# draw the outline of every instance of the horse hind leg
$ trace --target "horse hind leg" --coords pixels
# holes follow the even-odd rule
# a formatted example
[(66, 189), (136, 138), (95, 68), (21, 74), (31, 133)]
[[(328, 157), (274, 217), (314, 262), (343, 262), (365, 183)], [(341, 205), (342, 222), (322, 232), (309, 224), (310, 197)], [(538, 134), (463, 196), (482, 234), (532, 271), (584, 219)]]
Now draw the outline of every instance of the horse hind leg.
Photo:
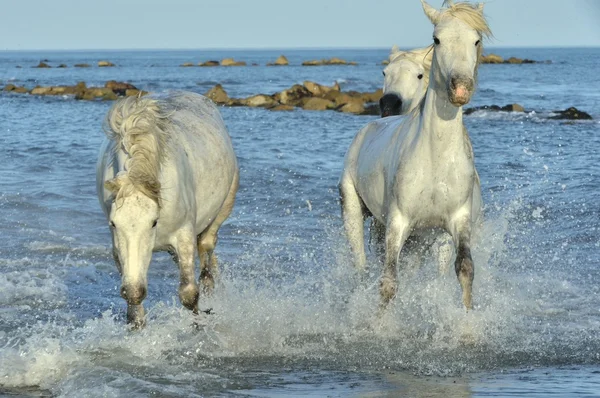
[(218, 262), (216, 254), (214, 252), (218, 239), (218, 231), (223, 222), (228, 218), (232, 211), (235, 202), (235, 198), (239, 185), (239, 171), (236, 171), (229, 193), (215, 220), (197, 237), (197, 244), (200, 261), (200, 274), (199, 281), (203, 287), (203, 293), (207, 295), (212, 294), (215, 284), (215, 279), (218, 275)]
[(454, 254), (452, 239), (449, 234), (444, 233), (437, 236), (433, 245), (433, 253), (437, 256), (439, 276), (447, 275), (450, 268), (451, 261)]
[(195, 279), (194, 262), (194, 237), (189, 235), (189, 232), (185, 232), (177, 239), (178, 245), (170, 253), (180, 272), (180, 281), (178, 291), (180, 300), (183, 305), (194, 313), (198, 314), (198, 306), (199, 290)]
[(339, 186), (342, 217), (346, 234), (354, 259), (354, 266), (359, 270), (364, 270), (366, 265), (366, 258), (364, 244), (364, 224), (365, 214), (363, 210), (363, 204), (352, 183), (348, 181), (342, 181)]
[(370, 229), (370, 243), (373, 248), (376, 255), (379, 259), (383, 262), (385, 254), (385, 225), (379, 221), (373, 216)]

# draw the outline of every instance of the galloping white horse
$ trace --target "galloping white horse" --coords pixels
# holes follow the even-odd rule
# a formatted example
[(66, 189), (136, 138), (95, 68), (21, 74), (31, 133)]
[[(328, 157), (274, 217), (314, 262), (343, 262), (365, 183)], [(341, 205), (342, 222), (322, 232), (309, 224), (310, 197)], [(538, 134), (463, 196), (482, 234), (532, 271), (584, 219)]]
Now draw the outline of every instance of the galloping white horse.
[(122, 278), (120, 293), (127, 302), (127, 320), (138, 327), (144, 324), (144, 311), (142, 303), (147, 294), (147, 273), (153, 251), (169, 251), (180, 269), (179, 297), (184, 306), (197, 313), (199, 292), (195, 277), (194, 255), (197, 247), (200, 258), (200, 278), (207, 292), (212, 291), (217, 264), (214, 252), (219, 228), (232, 211), (239, 180), (237, 160), (230, 139), (218, 110), (212, 102), (201, 95), (185, 92), (174, 92), (162, 95), (151, 95), (139, 98), (131, 97), (118, 101), (107, 114), (105, 125), (106, 138), (100, 150), (97, 168), (97, 191), (101, 205), (108, 219), (113, 240), (113, 257)]
[(384, 80), (383, 95), (380, 101), (381, 117), (406, 114), (417, 106), (420, 102), (425, 94), (428, 85), (433, 51), (432, 46), (406, 51), (401, 51), (397, 46), (393, 46), (389, 56), (390, 62), (383, 71)]
[[(389, 60), (390, 62), (383, 72), (384, 80), (383, 91), (384, 95), (380, 100), (381, 117), (405, 115), (414, 109), (422, 100), (428, 88), (433, 52), (433, 45), (422, 48), (413, 49), (408, 51), (401, 51), (395, 44), (390, 51)], [(452, 244), (447, 234), (437, 236), (435, 244), (440, 272), (445, 273), (449, 266), (452, 255)], [(371, 228), (371, 235), (381, 247), (384, 243), (385, 233), (385, 225), (380, 224), (374, 217)], [(478, 174), (476, 180), (476, 187), (473, 192), (474, 208), (477, 213), (474, 218), (481, 219), (481, 192)]]
[(492, 35), (483, 14), (483, 6), (449, 2), (446, 8), (438, 11), (422, 0), (424, 11), (434, 26), (434, 48), (429, 84), (425, 97), (417, 107), (404, 118), (390, 117), (371, 122), (358, 133), (347, 153), (340, 184), (344, 225), (358, 268), (364, 268), (366, 260), (364, 250), (363, 224), (365, 216), (372, 215), (385, 227), (385, 265), (380, 287), (382, 307), (386, 307), (397, 291), (397, 273), (396, 266), (402, 246), (410, 235), (423, 229), (440, 228), (451, 234), (456, 251), (455, 270), (463, 292), (463, 302), (467, 310), (472, 308), (472, 285), (474, 269), (470, 251), (471, 230), (481, 207), (478, 181), (470, 139), (462, 121), (462, 106), (469, 102), (474, 90), (483, 37)]

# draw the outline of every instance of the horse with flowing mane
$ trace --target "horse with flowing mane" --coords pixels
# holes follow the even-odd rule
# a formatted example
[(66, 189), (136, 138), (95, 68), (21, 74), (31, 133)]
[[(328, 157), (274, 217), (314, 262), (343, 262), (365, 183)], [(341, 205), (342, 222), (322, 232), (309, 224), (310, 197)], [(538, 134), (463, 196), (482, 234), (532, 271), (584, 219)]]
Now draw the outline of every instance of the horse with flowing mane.
[(195, 279), (195, 251), (200, 255), (200, 279), (207, 294), (213, 289), (217, 263), (214, 251), (220, 226), (231, 213), (238, 187), (239, 175), (237, 162), (227, 130), (216, 106), (208, 99), (198, 94), (186, 92), (172, 92), (141, 97), (130, 97), (116, 102), (106, 116), (105, 127), (106, 138), (100, 150), (97, 167), (97, 191), (101, 206), (108, 219), (113, 242), (113, 256), (121, 277), (121, 296), (127, 301), (127, 321), (138, 327), (144, 324), (144, 309), (142, 303), (147, 293), (147, 271), (154, 251), (168, 251), (180, 270), (179, 296), (183, 305), (196, 313), (198, 309), (199, 289)]
[(472, 309), (472, 287), (474, 268), (470, 250), (472, 229), (480, 214), (481, 200), (478, 176), (475, 167), (471, 143), (463, 122), (462, 106), (469, 102), (475, 88), (483, 37), (492, 35), (484, 16), (482, 4), (454, 3), (447, 1), (440, 11), (421, 0), (425, 13), (434, 26), (432, 63), (429, 84), (424, 98), (405, 118), (389, 117), (373, 121), (358, 132), (346, 155), (343, 172), (339, 184), (344, 225), (357, 268), (364, 269), (366, 261), (364, 250), (364, 218), (371, 215), (385, 228), (385, 251), (384, 270), (380, 285), (381, 307), (385, 308), (397, 292), (397, 262), (402, 248), (408, 237), (422, 230), (441, 229), (450, 234), (456, 251), (455, 270), (462, 289), (462, 301), (467, 310)]

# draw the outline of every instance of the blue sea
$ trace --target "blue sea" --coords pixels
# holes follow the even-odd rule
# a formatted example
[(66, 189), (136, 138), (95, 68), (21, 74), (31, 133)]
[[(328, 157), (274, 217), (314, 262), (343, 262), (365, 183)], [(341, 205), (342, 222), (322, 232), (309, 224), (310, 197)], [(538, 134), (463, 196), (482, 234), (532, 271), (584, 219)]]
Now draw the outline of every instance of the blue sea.
[[(497, 54), (552, 62), (526, 65), (481, 65), (473, 106), (518, 103), (525, 107), (526, 113), (480, 111), (465, 117), (482, 183), (485, 217), (482, 233), (474, 244), (474, 312), (464, 312), (455, 275), (440, 275), (425, 249), (423, 266), (401, 268), (399, 294), (385, 318), (377, 318), (379, 261), (370, 251), (368, 276), (357, 282), (341, 223), (337, 186), (346, 150), (359, 128), (378, 116), (359, 116), (329, 111), (274, 112), (256, 108), (221, 108), (241, 166), (241, 183), (233, 213), (221, 229), (219, 241), (220, 277), (214, 296), (201, 299), (200, 309), (212, 308), (212, 314), (195, 316), (181, 306), (177, 297), (178, 271), (168, 254), (155, 253), (149, 272), (146, 328), (132, 332), (125, 324), (125, 303), (119, 294), (120, 279), (110, 254), (110, 232), (95, 193), (95, 160), (103, 137), (102, 120), (112, 103), (99, 101), (76, 101), (72, 96), (44, 97), (2, 92), (0, 102), (0, 396), (129, 397), (280, 397), (284, 396), (367, 397), (600, 396), (600, 94), (600, 49), (500, 49), (489, 50)], [(307, 80), (329, 85), (339, 82), (343, 90), (374, 91), (382, 86), (382, 63), (389, 50), (332, 50), (0, 52), (0, 83), (28, 86), (85, 83), (100, 86), (109, 80), (127, 81), (146, 91), (181, 89), (202, 93), (220, 82), (231, 97), (270, 94)], [(552, 112), (573, 106), (591, 114), (594, 120), (573, 122), (548, 119)], [(182, 68), (179, 64), (227, 58), (248, 62), (246, 67)], [(357, 66), (301, 67), (301, 61), (334, 57), (358, 62)], [(266, 67), (281, 54), (288, 56), (290, 67)], [(69, 68), (33, 69), (44, 58), (51, 66), (66, 63)], [(96, 68), (99, 59), (116, 63), (114, 68)], [(92, 68), (72, 68), (75, 63), (92, 63)]]

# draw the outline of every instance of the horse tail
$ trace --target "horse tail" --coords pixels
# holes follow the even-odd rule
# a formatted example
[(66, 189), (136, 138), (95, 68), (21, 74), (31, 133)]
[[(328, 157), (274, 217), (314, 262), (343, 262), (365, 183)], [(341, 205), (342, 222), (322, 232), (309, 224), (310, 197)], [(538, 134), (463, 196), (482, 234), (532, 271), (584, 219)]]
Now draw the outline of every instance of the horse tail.
[(119, 148), (128, 155), (125, 166), (129, 179), (135, 187), (151, 198), (159, 202), (160, 196), (160, 188), (159, 175), (168, 136), (165, 130), (167, 116), (161, 112), (158, 100), (150, 97), (128, 97), (115, 103), (107, 114), (104, 125), (104, 131), (108, 138), (117, 142)]

